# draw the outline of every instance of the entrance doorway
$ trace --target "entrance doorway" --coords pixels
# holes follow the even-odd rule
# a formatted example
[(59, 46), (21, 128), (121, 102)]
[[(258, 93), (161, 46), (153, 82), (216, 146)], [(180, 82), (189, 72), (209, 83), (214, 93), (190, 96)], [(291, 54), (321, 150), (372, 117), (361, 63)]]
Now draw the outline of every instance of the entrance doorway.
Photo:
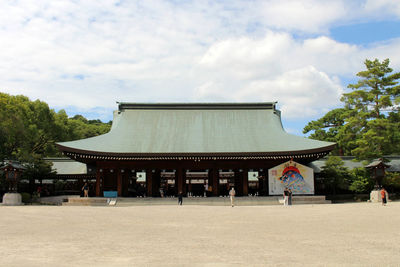
[(117, 191), (117, 173), (112, 169), (105, 171), (103, 181), (103, 191)]
[(220, 196), (228, 196), (229, 194), (229, 190), (233, 187), (235, 187), (235, 173), (232, 171), (221, 171), (223, 170), (219, 171), (219, 189), (218, 191)]
[(200, 197), (206, 197), (211, 195), (209, 183), (209, 176), (208, 171), (187, 171), (186, 174), (186, 188), (187, 196)]
[(176, 188), (175, 179), (175, 171), (161, 171), (160, 176), (160, 182), (158, 190), (158, 195), (161, 197), (171, 197), (177, 195)]
[(144, 197), (146, 194), (146, 173), (141, 171), (134, 172), (136, 171), (132, 170), (128, 177), (128, 183), (127, 196), (132, 197)]

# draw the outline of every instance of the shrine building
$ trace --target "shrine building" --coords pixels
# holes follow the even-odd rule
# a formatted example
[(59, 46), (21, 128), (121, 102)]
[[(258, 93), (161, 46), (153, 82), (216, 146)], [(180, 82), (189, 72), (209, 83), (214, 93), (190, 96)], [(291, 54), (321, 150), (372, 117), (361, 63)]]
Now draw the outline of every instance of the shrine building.
[(230, 188), (234, 187), (238, 196), (257, 195), (269, 195), (268, 170), (283, 163), (290, 161), (305, 165), (326, 155), (335, 147), (335, 143), (313, 140), (284, 132), (281, 120), (280, 111), (276, 109), (276, 102), (264, 103), (118, 103), (118, 110), (114, 111), (113, 123), (110, 132), (99, 136), (73, 141), (58, 143), (58, 148), (67, 156), (74, 160), (85, 163), (93, 170), (96, 177), (95, 188), (96, 196), (103, 196), (107, 191), (115, 192), (119, 196), (148, 196), (152, 197), (174, 195), (181, 191), (184, 195), (213, 196), (227, 195)]

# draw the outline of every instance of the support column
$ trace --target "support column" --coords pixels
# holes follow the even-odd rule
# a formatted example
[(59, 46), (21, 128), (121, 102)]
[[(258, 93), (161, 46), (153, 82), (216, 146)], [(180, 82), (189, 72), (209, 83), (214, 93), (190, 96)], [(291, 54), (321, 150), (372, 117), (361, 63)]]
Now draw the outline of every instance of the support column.
[(153, 190), (152, 175), (152, 171), (153, 170), (149, 169), (147, 170), (146, 171), (146, 183), (147, 195), (148, 197), (152, 197), (153, 195)]
[(242, 174), (243, 174), (242, 186), (243, 190), (242, 193), (243, 191), (243, 196), (248, 196), (248, 170), (246, 169), (244, 169)]
[(119, 198), (121, 195), (122, 197), (122, 170), (118, 169), (117, 170), (117, 190)]
[(96, 175), (96, 197), (100, 197), (101, 195), (100, 189), (101, 179), (101, 173), (99, 169), (100, 168), (97, 168)]
[(212, 191), (212, 196), (218, 196), (219, 182), (219, 174), (217, 169), (213, 168), (214, 169), (211, 169), (209, 174), (211, 179)]
[(161, 170), (152, 170), (152, 179), (153, 197), (157, 196), (158, 197), (160, 195), (159, 190), (160, 190), (161, 178)]
[(268, 170), (265, 170), (264, 177), (265, 177), (264, 180), (264, 191), (266, 196), (269, 195), (269, 174)]
[(261, 179), (259, 179), (259, 189), (260, 195), (266, 196), (269, 195), (268, 188), (267, 189), (268, 181), (268, 170), (264, 170), (260, 172)]
[(81, 190), (84, 184), (83, 178), (78, 178), (78, 186), (79, 190)]
[(185, 193), (184, 192), (184, 185), (186, 181), (183, 180), (186, 180), (185, 176), (185, 170), (180, 168), (176, 170), (177, 187), (177, 192), (175, 193), (179, 194), (179, 192)]
[(236, 193), (237, 196), (243, 196), (243, 170), (234, 170), (234, 186)]
[(122, 175), (122, 195), (123, 197), (127, 197), (128, 196), (129, 180), (129, 176), (130, 174), (128, 169), (127, 171), (125, 171)]

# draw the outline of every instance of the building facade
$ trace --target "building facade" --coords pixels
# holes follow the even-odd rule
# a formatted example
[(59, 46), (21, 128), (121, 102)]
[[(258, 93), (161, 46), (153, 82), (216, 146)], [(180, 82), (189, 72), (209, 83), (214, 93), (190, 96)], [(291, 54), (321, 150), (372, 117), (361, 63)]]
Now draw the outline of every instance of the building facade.
[(231, 187), (234, 187), (238, 195), (268, 195), (268, 169), (291, 160), (301, 164), (307, 164), (328, 154), (335, 147), (334, 143), (313, 140), (286, 133), (282, 126), (280, 114), (275, 102), (268, 103), (169, 103), (159, 104), (120, 103), (114, 114), (113, 124), (109, 133), (87, 139), (58, 143), (58, 147), (64, 154), (72, 159), (88, 164), (96, 172), (96, 196), (102, 196), (105, 191), (116, 191), (119, 196), (157, 196), (174, 195), (180, 192), (184, 194), (213, 196), (226, 195)]

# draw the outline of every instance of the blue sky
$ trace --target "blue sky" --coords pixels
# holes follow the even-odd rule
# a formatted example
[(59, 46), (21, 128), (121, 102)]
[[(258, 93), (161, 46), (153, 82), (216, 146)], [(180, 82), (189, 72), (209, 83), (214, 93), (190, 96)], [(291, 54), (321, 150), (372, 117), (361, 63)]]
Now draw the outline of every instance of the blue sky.
[(33, 100), (38, 99), (45, 101), (56, 110), (65, 109), (70, 116), (81, 114), (91, 119), (112, 120), (112, 111), (117, 108), (116, 101), (131, 102), (265, 102), (278, 101), (285, 129), (289, 132), (301, 135), (303, 127), (310, 121), (323, 116), (327, 111), (341, 105), (340, 98), (348, 83), (357, 81), (355, 74), (364, 68), (363, 63), (364, 59), (391, 59), (391, 67), (400, 72), (400, 1), (384, 0), (347, 1), (343, 0), (319, 1), (315, 0), (191, 1), (123, 1), (107, 0), (93, 2), (80, 0), (70, 1), (61, 0), (57, 1), (12, 0), (0, 2), (0, 91), (12, 94), (25, 94)]
[(383, 42), (387, 41), (391, 39), (400, 37), (400, 21), (392, 20), (386, 21), (378, 21), (366, 22), (357, 24), (353, 24), (335, 27), (330, 30), (330, 35), (335, 41), (365, 46), (372, 45), (377, 42)]

